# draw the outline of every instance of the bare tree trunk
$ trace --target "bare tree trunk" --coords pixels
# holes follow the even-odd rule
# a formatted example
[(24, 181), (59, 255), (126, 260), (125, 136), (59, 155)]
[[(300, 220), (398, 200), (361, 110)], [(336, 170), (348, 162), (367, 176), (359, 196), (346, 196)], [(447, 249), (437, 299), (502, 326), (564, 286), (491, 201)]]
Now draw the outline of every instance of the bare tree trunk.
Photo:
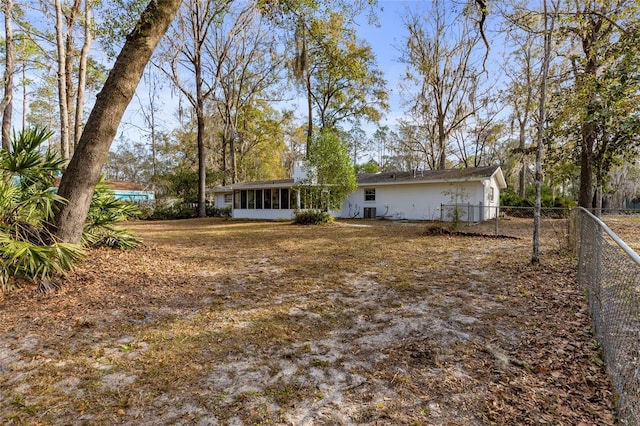
[(65, 54), (66, 88), (65, 93), (68, 117), (66, 123), (68, 130), (68, 139), (70, 156), (72, 155), (76, 144), (75, 128), (74, 121), (75, 114), (74, 109), (74, 101), (76, 89), (74, 86), (74, 62), (76, 55), (76, 51), (74, 41), (74, 29), (77, 18), (80, 12), (81, 0), (74, 0), (65, 17), (66, 24), (65, 45)]
[(74, 151), (78, 144), (82, 133), (82, 127), (86, 80), (87, 62), (89, 51), (92, 41), (92, 37), (90, 29), (91, 19), (91, 11), (90, 0), (85, 0), (84, 19), (84, 39), (83, 46), (81, 51), (78, 72), (78, 84), (74, 125)]
[(57, 72), (58, 86), (59, 113), (60, 117), (60, 152), (63, 160), (70, 160), (69, 131), (69, 123), (67, 89), (67, 82), (66, 57), (65, 46), (63, 38), (63, 16), (61, 0), (55, 0), (56, 18), (56, 35), (58, 68)]
[(519, 148), (522, 150), (521, 155), (521, 167), (519, 175), (519, 194), (523, 199), (526, 195), (526, 171), (527, 165), (525, 152), (524, 152), (526, 145), (526, 123), (528, 120), (527, 114), (525, 111), (525, 117), (519, 124)]
[(145, 67), (159, 41), (176, 15), (182, 0), (151, 0), (134, 29), (129, 35), (108, 77), (102, 90), (98, 95), (75, 153), (62, 178), (58, 193), (68, 202), (58, 203), (55, 221), (55, 235), (62, 241), (76, 243), (80, 242), (84, 225), (95, 186), (122, 117), (135, 92)]
[(21, 126), (21, 130), (24, 132), (26, 128), (27, 106), (28, 104), (27, 98), (26, 69), (26, 64), (20, 68), (22, 68), (22, 109)]
[(5, 38), (5, 48), (6, 56), (5, 63), (4, 86), (4, 98), (0, 106), (3, 113), (2, 122), (2, 147), (6, 149), (10, 149), (11, 127), (13, 104), (12, 100), (13, 84), (13, 75), (15, 67), (15, 45), (13, 39), (12, 22), (13, 4), (12, 0), (4, 0)]
[(308, 68), (305, 70), (306, 76), (307, 101), (308, 115), (307, 129), (306, 136), (306, 140), (305, 157), (308, 158), (309, 156), (309, 148), (311, 144), (313, 135), (313, 107), (312, 90), (311, 73)]
[(550, 23), (547, 8), (547, 0), (543, 0), (544, 40), (544, 54), (542, 68), (540, 87), (539, 112), (538, 116), (536, 160), (535, 183), (536, 193), (535, 197), (534, 220), (533, 248), (532, 253), (531, 263), (535, 265), (540, 264), (540, 230), (541, 206), (542, 166), (542, 156), (544, 144), (544, 137), (546, 114), (546, 102), (547, 82), (549, 71), (551, 51), (551, 38), (555, 22), (555, 18), (557, 11), (557, 6), (554, 5), (554, 14)]

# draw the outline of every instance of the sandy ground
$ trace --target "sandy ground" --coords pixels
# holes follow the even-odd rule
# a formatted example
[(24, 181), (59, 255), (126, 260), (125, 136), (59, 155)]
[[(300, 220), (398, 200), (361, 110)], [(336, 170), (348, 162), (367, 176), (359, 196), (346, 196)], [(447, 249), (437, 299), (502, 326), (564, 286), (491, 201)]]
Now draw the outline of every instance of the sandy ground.
[(130, 224), (145, 241), (145, 247), (133, 252), (94, 251), (56, 294), (41, 295), (29, 284), (1, 297), (0, 308), (0, 418), (4, 424), (252, 425), (257, 424), (310, 425), (431, 425), (614, 424), (613, 399), (598, 347), (591, 334), (583, 293), (575, 284), (574, 260), (561, 247), (562, 238), (553, 233), (544, 236), (541, 266), (530, 266), (530, 241), (526, 238), (497, 238), (430, 234), (425, 224), (374, 222), (347, 222), (325, 227), (301, 227), (283, 223), (238, 222), (211, 219)]

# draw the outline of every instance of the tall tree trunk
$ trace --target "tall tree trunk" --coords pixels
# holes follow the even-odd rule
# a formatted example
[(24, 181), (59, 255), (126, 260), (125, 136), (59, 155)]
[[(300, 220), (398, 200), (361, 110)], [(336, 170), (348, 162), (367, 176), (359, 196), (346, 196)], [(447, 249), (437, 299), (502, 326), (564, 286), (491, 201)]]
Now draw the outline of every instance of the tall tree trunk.
[[(579, 206), (591, 210), (593, 207), (593, 150), (596, 140), (596, 132), (592, 123), (585, 119), (581, 126), (581, 143), (580, 166), (579, 201)], [(590, 116), (593, 111), (593, 107), (589, 104), (587, 116)]]
[(439, 157), (437, 165), (438, 169), (442, 170), (446, 169), (446, 151), (447, 137), (445, 133), (444, 118), (444, 114), (439, 113), (438, 122), (438, 143)]
[(542, 175), (542, 160), (544, 136), (546, 116), (546, 106), (547, 84), (551, 55), (551, 38), (554, 27), (557, 10), (557, 5), (554, 5), (554, 14), (550, 23), (547, 8), (547, 0), (543, 0), (544, 40), (544, 53), (541, 76), (538, 115), (536, 156), (535, 185), (534, 230), (531, 262), (534, 266), (540, 263), (540, 243), (541, 197)]
[(15, 67), (15, 45), (13, 40), (12, 23), (13, 4), (12, 0), (4, 0), (5, 39), (5, 48), (6, 56), (5, 63), (4, 86), (4, 98), (1, 105), (3, 114), (2, 121), (2, 147), (8, 150), (10, 147), (10, 139), (13, 104), (12, 100), (13, 86), (13, 75)]
[(90, 47), (92, 42), (92, 37), (90, 29), (91, 19), (91, 11), (90, 0), (85, 0), (84, 11), (84, 39), (83, 46), (80, 53), (80, 58), (78, 72), (78, 79), (76, 105), (74, 124), (74, 151), (78, 144), (82, 133), (84, 103), (86, 83), (87, 61)]
[(230, 136), (230, 153), (231, 159), (230, 157), (232, 172), (232, 183), (238, 183), (237, 160), (237, 150), (236, 145), (237, 135), (235, 129), (231, 129)]
[(206, 217), (206, 154), (207, 154), (204, 140), (205, 122), (204, 112), (203, 111), (204, 107), (203, 107), (197, 111), (197, 140), (198, 162), (198, 206), (197, 217)]
[(22, 99), (21, 130), (24, 132), (26, 128), (27, 106), (28, 104), (27, 95), (27, 87), (26, 80), (27, 82), (26, 73), (26, 65), (24, 62), (21, 70), (22, 74)]
[(159, 41), (176, 15), (182, 0), (151, 0), (134, 29), (129, 35), (101, 91), (98, 95), (77, 148), (62, 178), (58, 192), (67, 202), (57, 204), (54, 233), (61, 241), (79, 243), (95, 186), (122, 117), (135, 92), (145, 67)]
[(66, 88), (65, 93), (68, 117), (66, 123), (68, 130), (69, 149), (70, 155), (72, 155), (76, 144), (76, 140), (74, 120), (74, 100), (76, 92), (74, 77), (74, 62), (76, 55), (76, 50), (74, 40), (74, 29), (78, 16), (80, 12), (81, 0), (74, 0), (73, 3), (65, 16), (66, 26), (66, 33), (64, 38), (65, 42), (65, 55)]
[(67, 85), (66, 54), (63, 33), (63, 16), (61, 0), (55, 0), (56, 20), (56, 35), (58, 68), (57, 72), (58, 88), (59, 113), (60, 119), (60, 152), (63, 159), (70, 160), (69, 131), (69, 117), (68, 113), (69, 109), (67, 94)]
[(313, 105), (312, 90), (311, 73), (308, 67), (305, 71), (306, 75), (307, 102), (308, 113), (308, 117), (306, 137), (305, 157), (308, 158), (310, 154), (309, 153), (309, 148), (311, 145), (313, 134)]
[(528, 120), (527, 114), (525, 113), (526, 118), (522, 120), (519, 124), (519, 147), (521, 150), (521, 167), (519, 175), (519, 194), (523, 199), (526, 195), (526, 170), (527, 166), (525, 150), (526, 146), (526, 124)]

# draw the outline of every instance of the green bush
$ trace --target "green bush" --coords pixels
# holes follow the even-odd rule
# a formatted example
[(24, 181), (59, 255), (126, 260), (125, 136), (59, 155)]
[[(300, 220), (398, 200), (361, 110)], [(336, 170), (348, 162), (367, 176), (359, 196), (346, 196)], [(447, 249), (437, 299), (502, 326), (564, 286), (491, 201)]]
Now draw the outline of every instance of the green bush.
[(294, 216), (293, 223), (303, 225), (312, 225), (327, 224), (332, 223), (334, 219), (329, 213), (321, 211), (315, 210), (298, 210), (294, 212)]
[(210, 207), (208, 204), (206, 208), (207, 216), (212, 217), (231, 217), (232, 210), (231, 207), (218, 208), (212, 205)]
[[(533, 208), (535, 205), (535, 197), (530, 195), (526, 197), (521, 197), (517, 194), (510, 192), (503, 192), (500, 197), (501, 211), (508, 215), (523, 217), (533, 217)], [(553, 197), (549, 191), (542, 191), (541, 200), (541, 207), (544, 209), (554, 209), (545, 212), (545, 216), (562, 217), (567, 216), (569, 209), (576, 206), (576, 202), (568, 198), (559, 196)], [(517, 207), (523, 209), (510, 209), (507, 207)]]
[(142, 213), (137, 217), (142, 220), (169, 220), (193, 218), (197, 217), (197, 212), (195, 207), (188, 203), (179, 202), (169, 206), (158, 205), (154, 206), (148, 206), (142, 209)]

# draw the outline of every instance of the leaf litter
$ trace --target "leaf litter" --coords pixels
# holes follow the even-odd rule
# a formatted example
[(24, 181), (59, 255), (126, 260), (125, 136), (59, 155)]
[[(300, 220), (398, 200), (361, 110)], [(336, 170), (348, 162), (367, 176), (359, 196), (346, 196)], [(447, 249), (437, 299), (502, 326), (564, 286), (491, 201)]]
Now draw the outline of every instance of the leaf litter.
[(29, 284), (2, 296), (0, 316), (0, 418), (4, 424), (224, 424), (343, 425), (417, 424), (424, 425), (615, 424), (613, 397), (597, 345), (592, 336), (583, 293), (576, 283), (574, 261), (543, 241), (542, 266), (529, 266), (529, 241), (525, 238), (484, 239), (464, 234), (427, 234), (426, 225), (384, 221), (338, 223), (332, 226), (302, 227), (283, 222), (248, 222), (202, 219), (167, 222), (143, 222), (126, 224), (146, 241), (144, 248), (133, 252), (93, 251), (57, 294), (41, 295)]

